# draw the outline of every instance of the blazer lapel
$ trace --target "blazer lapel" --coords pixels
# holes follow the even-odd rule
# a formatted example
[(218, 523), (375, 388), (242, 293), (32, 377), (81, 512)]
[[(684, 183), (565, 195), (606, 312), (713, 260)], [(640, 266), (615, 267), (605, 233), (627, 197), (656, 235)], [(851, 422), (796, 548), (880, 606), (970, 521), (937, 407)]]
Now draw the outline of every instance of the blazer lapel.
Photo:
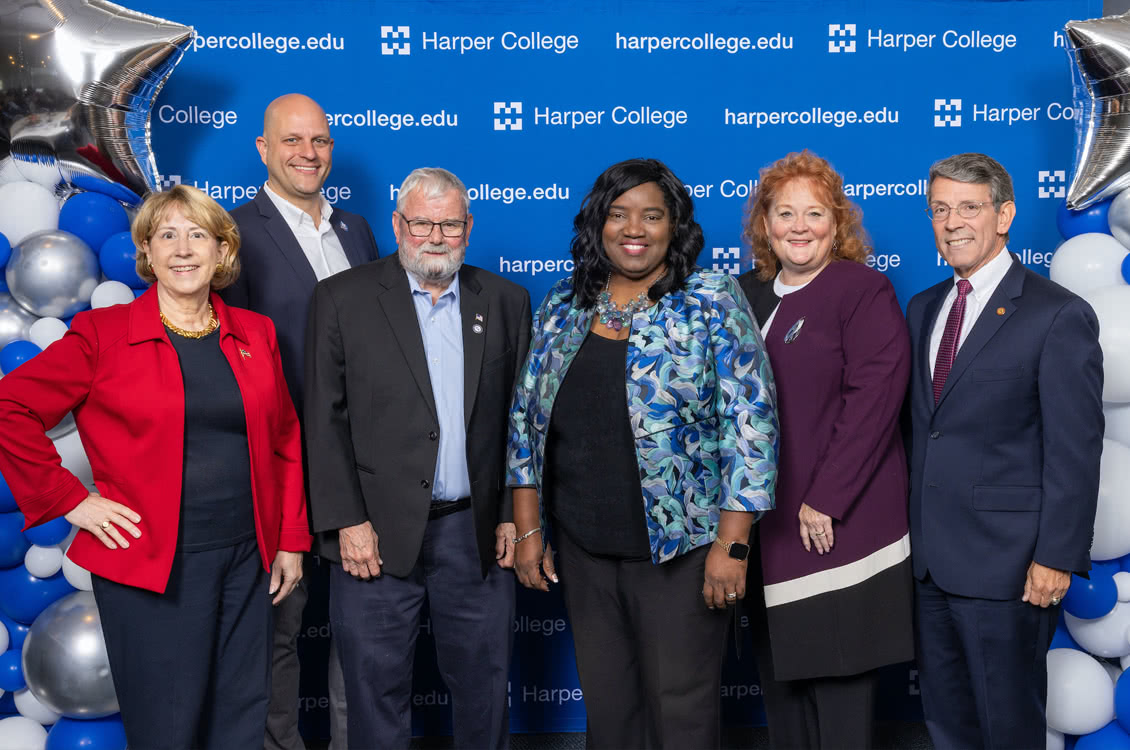
[(360, 224), (355, 227), (345, 221), (343, 213), (335, 208), (330, 217), (330, 223), (343, 248), (351, 267), (355, 267), (361, 265), (363, 261), (362, 254), (357, 242), (357, 232), (361, 230)]
[(978, 318), (965, 341), (961, 343), (938, 402), (939, 407), (957, 381), (988, 342), (1016, 310), (1013, 299), (1022, 293), (1024, 267), (1013, 257), (1013, 264), (983, 308)]
[(258, 193), (255, 200), (261, 214), (265, 219), (265, 228), (285, 258), (306, 287), (311, 289), (317, 284), (317, 279), (311, 266), (305, 254), (287, 223), (264, 190)]
[(387, 264), (381, 283), (386, 287), (385, 293), (379, 295), (379, 302), (401, 349), (406, 362), (433, 417), (439, 421), (421, 334), (410, 287), (405, 272), (398, 262)]
[(471, 269), (465, 266), (459, 271), (460, 295), (460, 305), (462, 324), (464, 375), (464, 411), (465, 427), (469, 427), (479, 383), (486, 341), (486, 328), (489, 323), (489, 303), (480, 295), (481, 285)]

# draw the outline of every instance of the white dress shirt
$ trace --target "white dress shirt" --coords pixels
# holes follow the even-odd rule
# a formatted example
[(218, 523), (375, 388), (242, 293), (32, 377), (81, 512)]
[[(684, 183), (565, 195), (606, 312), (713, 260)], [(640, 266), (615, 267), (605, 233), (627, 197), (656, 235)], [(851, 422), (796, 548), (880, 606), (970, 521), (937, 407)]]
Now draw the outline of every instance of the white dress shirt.
[(264, 183), (264, 190), (287, 224), (308, 260), (318, 281), (350, 268), (350, 264), (339, 239), (330, 224), (331, 208), (325, 199), (321, 198), (320, 209), (321, 219), (317, 228), (307, 213), (273, 191), (268, 185)]
[[(1012, 265), (1012, 257), (1006, 246), (992, 260), (967, 278), (972, 287), (966, 298), (966, 307), (961, 329), (954, 351), (955, 358), (965, 340), (999, 284)], [(948, 317), (957, 295), (957, 281), (961, 278), (954, 272), (954, 283), (944, 300), (938, 313), (930, 339), (929, 364), (932, 379), (937, 355)]]

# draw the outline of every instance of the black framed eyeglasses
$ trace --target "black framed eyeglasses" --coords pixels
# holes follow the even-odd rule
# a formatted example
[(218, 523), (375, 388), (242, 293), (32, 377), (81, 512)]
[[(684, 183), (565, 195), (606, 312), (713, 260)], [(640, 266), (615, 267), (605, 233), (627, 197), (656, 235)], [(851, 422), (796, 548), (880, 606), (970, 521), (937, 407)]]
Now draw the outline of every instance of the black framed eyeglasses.
[(424, 219), (407, 219), (403, 215), (397, 214), (406, 223), (410, 235), (416, 237), (429, 237), (432, 233), (434, 227), (438, 225), (442, 236), (448, 238), (455, 238), (462, 237), (466, 230), (467, 220), (447, 220), (436, 222)]
[(976, 217), (985, 205), (993, 203), (991, 201), (963, 201), (956, 208), (943, 203), (939, 203), (928, 206), (925, 210), (928, 216), (935, 222), (940, 222), (946, 220), (950, 215), (951, 211), (956, 211), (957, 215), (965, 219), (971, 219)]

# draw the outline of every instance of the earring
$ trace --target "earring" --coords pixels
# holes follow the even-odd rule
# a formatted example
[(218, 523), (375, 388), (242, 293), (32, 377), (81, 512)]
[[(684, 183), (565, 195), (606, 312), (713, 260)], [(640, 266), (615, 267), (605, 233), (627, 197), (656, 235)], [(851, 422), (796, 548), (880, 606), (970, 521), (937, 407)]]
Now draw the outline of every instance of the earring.
[(222, 261), (217, 263), (216, 268), (216, 274), (222, 274), (224, 271), (225, 267), (223, 262)]

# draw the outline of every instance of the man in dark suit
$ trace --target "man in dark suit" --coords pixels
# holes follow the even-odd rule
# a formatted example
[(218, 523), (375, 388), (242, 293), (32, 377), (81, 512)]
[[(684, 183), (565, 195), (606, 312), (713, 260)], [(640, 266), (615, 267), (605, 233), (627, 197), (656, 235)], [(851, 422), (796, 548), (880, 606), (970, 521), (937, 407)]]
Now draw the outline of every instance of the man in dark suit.
[(1015, 208), (1011, 178), (1000, 164), (983, 154), (959, 154), (932, 165), (929, 175), (929, 207), (938, 251), (953, 269), (953, 277), (913, 297), (906, 311), (912, 338), (913, 368), (907, 406), (910, 473), (910, 520), (916, 591), (916, 620), (921, 693), (927, 726), (936, 748), (1034, 748), (1045, 746), (1046, 654), (1072, 572), (1086, 573), (1096, 507), (1102, 434), (1102, 361), (1096, 316), (1084, 300), (1023, 266), (1005, 247)]
[[(363, 217), (330, 206), (320, 192), (332, 166), (333, 143), (323, 109), (311, 99), (299, 94), (288, 94), (274, 100), (265, 111), (263, 134), (255, 142), (269, 175), (265, 185), (253, 200), (231, 211), (240, 231), (242, 272), (237, 282), (222, 293), (226, 303), (270, 316), (276, 327), (284, 373), (298, 416), (302, 418), (303, 361), (307, 312), (316, 282), (335, 273), (376, 259), (378, 252), (372, 231)], [(297, 639), (308, 594), (305, 575), (297, 590), (276, 608), (271, 700), (265, 742), (265, 750), (303, 750), (304, 744), (298, 730), (299, 667)], [(343, 748), (345, 702), (340, 666), (331, 644), (329, 683), (334, 750)]]
[(528, 293), (522, 287), (463, 262), (473, 224), (464, 183), (445, 169), (417, 169), (403, 182), (392, 218), (399, 254), (320, 282), (315, 291), (307, 337), (305, 408), (314, 530), (331, 533), (321, 553), (339, 562), (330, 571), (330, 621), (344, 667), (350, 748), (404, 748), (410, 740), (410, 698), (414, 647), (423, 599), (428, 599), (440, 670), (453, 696), (455, 746), (487, 749), (508, 747), (508, 681), (515, 581), (503, 568), (512, 567), (515, 534), (509, 493), (503, 483), (507, 420), (515, 379), (527, 353), (531, 319)]

